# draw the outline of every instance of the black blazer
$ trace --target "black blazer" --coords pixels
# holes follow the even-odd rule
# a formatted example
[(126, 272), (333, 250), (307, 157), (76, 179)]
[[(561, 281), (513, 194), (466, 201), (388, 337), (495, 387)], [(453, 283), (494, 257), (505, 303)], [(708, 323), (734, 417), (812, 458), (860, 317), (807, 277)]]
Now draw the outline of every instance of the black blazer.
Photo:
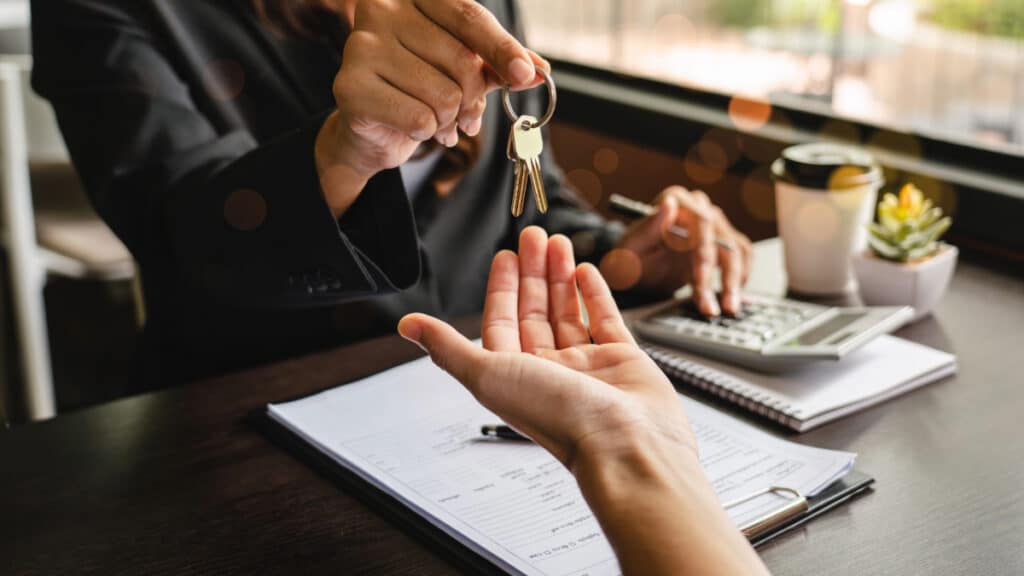
[[(33, 0), (34, 89), (53, 104), (73, 161), (97, 210), (130, 249), (141, 267), (148, 316), (144, 349), (149, 383), (168, 383), (215, 374), (393, 331), (400, 316), (414, 310), (449, 318), (481, 310), (490, 258), (500, 248), (513, 246), (522, 227), (535, 222), (556, 233), (591, 232), (596, 240), (595, 257), (612, 245), (622, 231), (582, 206), (565, 186), (555, 165), (545, 160), (544, 175), (552, 209), (542, 218), (529, 203), (524, 219), (509, 216), (512, 166), (504, 155), (509, 127), (496, 93), (490, 97), (482, 131), (482, 156), (448, 197), (423, 192), (410, 207), (398, 169), (379, 173), (340, 221), (333, 220), (320, 190), (312, 153), (315, 136), (334, 103), (331, 88), (340, 60), (340, 47), (327, 40), (292, 37), (270, 31), (257, 20), (246, 0)], [(484, 2), (510, 31), (522, 32), (515, 4), (510, 0)], [(514, 95), (514, 106), (522, 113), (541, 114), (542, 89)]]

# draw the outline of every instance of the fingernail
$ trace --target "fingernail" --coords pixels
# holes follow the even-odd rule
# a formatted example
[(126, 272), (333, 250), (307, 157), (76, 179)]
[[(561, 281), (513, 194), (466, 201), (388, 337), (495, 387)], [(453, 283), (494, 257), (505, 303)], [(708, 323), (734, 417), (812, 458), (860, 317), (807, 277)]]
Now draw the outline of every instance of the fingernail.
[(703, 290), (703, 298), (707, 304), (707, 309), (710, 315), (715, 316), (720, 315), (721, 311), (714, 292), (710, 290)]
[(729, 306), (734, 313), (739, 313), (741, 310), (741, 305), (739, 296), (735, 292), (729, 296), (728, 303), (729, 301)]
[(510, 63), (509, 70), (510, 78), (514, 84), (525, 84), (533, 80), (536, 73), (534, 66), (522, 58), (516, 58)]
[(450, 148), (454, 147), (458, 142), (458, 135), (457, 131), (454, 127), (446, 137), (446, 141), (445, 145)]
[(414, 344), (424, 352), (429, 354), (429, 352), (423, 344), (418, 340), (422, 333), (418, 327), (416, 328), (406, 328), (404, 331), (400, 330), (399, 333), (404, 339)]
[(482, 118), (478, 117), (470, 121), (465, 131), (467, 135), (472, 136), (478, 135), (482, 127)]

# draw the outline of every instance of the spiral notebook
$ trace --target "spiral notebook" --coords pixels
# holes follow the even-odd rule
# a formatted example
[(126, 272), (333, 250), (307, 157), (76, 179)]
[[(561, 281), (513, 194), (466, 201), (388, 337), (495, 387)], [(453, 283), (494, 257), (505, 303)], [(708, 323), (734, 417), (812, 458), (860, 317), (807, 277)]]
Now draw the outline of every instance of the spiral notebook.
[(797, 371), (780, 374), (762, 374), (672, 348), (646, 343), (642, 347), (672, 380), (677, 383), (701, 389), (747, 410), (770, 419), (800, 433), (954, 374), (958, 368), (954, 355), (890, 335), (883, 335), (838, 362), (820, 362)]

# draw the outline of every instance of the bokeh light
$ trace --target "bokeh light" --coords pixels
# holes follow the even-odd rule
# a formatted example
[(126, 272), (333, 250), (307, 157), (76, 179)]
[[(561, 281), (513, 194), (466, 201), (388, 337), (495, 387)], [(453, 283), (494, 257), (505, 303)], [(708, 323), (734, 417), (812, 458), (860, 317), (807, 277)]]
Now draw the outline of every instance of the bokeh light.
[(617, 171), (620, 161), (618, 153), (613, 149), (606, 147), (601, 147), (593, 154), (593, 165), (595, 170), (601, 174), (610, 175)]
[(229, 225), (239, 231), (251, 231), (260, 227), (265, 221), (267, 214), (267, 205), (263, 195), (253, 189), (239, 189), (231, 192), (224, 201), (224, 218)]
[(228, 101), (237, 98), (244, 89), (246, 78), (244, 70), (239, 62), (229, 59), (212, 60), (203, 71), (203, 83), (213, 99), (220, 101)]
[(642, 261), (636, 253), (627, 249), (613, 249), (604, 256), (600, 263), (600, 270), (605, 279), (613, 290), (621, 291), (631, 289), (638, 284), (642, 276), (643, 268)]
[[(708, 162), (724, 162), (719, 166), (724, 170), (733, 165), (739, 160), (742, 154), (739, 146), (739, 142), (735, 132), (721, 128), (716, 127), (708, 130), (702, 137), (702, 142), (709, 142), (715, 144), (715, 150), (701, 150), (701, 158)], [(714, 158), (716, 152), (724, 155), (724, 158)]]
[(868, 25), (872, 32), (882, 37), (899, 42), (906, 42), (913, 36), (917, 23), (916, 7), (915, 3), (904, 0), (880, 0), (871, 7), (868, 14)]
[(592, 206), (597, 206), (603, 200), (603, 186), (600, 177), (592, 171), (585, 169), (579, 168), (571, 170), (567, 173), (566, 178), (577, 191), (580, 195), (582, 199)]
[[(721, 179), (724, 173), (724, 169), (704, 162), (701, 157), (701, 142), (692, 147), (684, 159), (684, 170), (687, 176), (694, 182), (701, 185), (709, 185)], [(706, 147), (710, 148), (715, 145), (712, 143)]]
[(728, 107), (728, 114), (734, 126), (741, 131), (753, 132), (764, 126), (772, 116), (772, 106), (768, 101), (738, 96), (734, 96), (730, 101)]
[(741, 201), (748, 214), (758, 221), (767, 222), (773, 222), (776, 218), (776, 210), (774, 186), (767, 167), (763, 167), (756, 170), (742, 181), (740, 192)]
[(687, 42), (692, 41), (696, 34), (696, 29), (693, 23), (683, 14), (673, 12), (661, 16), (654, 24), (653, 31), (655, 40), (658, 44), (670, 46)]
[(796, 225), (798, 236), (797, 241), (815, 245), (826, 245), (832, 242), (838, 234), (839, 224), (838, 209), (830, 204), (826, 196), (818, 200), (805, 202), (796, 212)]

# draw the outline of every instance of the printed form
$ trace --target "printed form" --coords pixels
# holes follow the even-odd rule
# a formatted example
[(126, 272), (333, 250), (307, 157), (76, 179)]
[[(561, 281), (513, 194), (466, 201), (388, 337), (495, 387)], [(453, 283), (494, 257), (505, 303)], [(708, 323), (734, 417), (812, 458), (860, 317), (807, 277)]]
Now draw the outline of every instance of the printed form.
[[(621, 574), (614, 553), (570, 473), (542, 448), (529, 443), (481, 438), (480, 425), (500, 422), (455, 380), (424, 358), (359, 381), (292, 402), (269, 406), (271, 417), (368, 482), (392, 496), (465, 545), (510, 573), (561, 576), (612, 576)], [(819, 492), (852, 468), (855, 454), (808, 447), (781, 440), (697, 402), (680, 396), (697, 437), (701, 461), (722, 503), (734, 500), (773, 485), (789, 487), (809, 496)], [(768, 494), (727, 511), (739, 526), (779, 507), (785, 497)]]

